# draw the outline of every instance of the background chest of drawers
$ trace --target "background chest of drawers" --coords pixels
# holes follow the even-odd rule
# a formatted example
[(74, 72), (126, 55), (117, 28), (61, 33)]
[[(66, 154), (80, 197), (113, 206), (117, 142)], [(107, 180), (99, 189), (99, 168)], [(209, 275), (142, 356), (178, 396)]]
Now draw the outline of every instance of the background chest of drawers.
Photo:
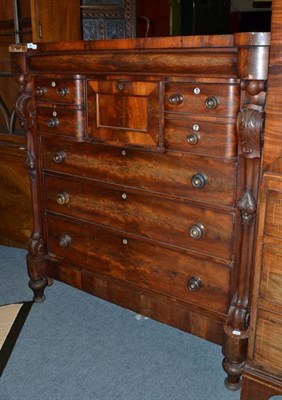
[(15, 68), (20, 72), (19, 83), (24, 86), (16, 108), (28, 135), (28, 163), (33, 197), (34, 231), (30, 241), (28, 263), (31, 287), (34, 291), (36, 301), (41, 301), (48, 277), (55, 278), (93, 294), (219, 344), (223, 344), (228, 387), (237, 388), (246, 353), (250, 277), (252, 258), (254, 219), (259, 172), (261, 118), (264, 104), (267, 57), (262, 58), (258, 55), (268, 51), (268, 34), (257, 34), (256, 38), (238, 34), (235, 38), (231, 36), (105, 41), (56, 44), (41, 44), (34, 51), (19, 47), (12, 55)]

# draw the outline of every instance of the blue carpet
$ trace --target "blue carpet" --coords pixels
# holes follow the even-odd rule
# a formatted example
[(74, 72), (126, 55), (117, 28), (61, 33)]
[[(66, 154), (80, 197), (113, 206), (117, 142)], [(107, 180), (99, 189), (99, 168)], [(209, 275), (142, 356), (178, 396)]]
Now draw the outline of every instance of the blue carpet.
[[(33, 305), (0, 381), (0, 400), (7, 400), (238, 400), (241, 393), (228, 391), (223, 384), (225, 375), (221, 367), (222, 356), (220, 347), (175, 329), (149, 319), (137, 319), (136, 314), (72, 288), (56, 281), (52, 287), (46, 289), (46, 299), (44, 303)], [(0, 304), (30, 300), (32, 294), (27, 285), (27, 278), (25, 262), (26, 251), (0, 246)]]

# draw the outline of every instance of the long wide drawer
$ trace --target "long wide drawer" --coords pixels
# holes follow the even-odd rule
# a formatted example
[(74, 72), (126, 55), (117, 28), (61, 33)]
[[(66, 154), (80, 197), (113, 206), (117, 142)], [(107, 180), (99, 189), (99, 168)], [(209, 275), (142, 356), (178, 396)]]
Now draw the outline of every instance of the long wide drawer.
[[(109, 231), (101, 227), (75, 223), (62, 219), (49, 216), (48, 221), (48, 252), (51, 257), (63, 258), (65, 262), (69, 262), (90, 271), (99, 271), (108, 276), (124, 281), (133, 283), (137, 285), (190, 303), (222, 313), (226, 313), (229, 301), (230, 289), (230, 267), (225, 264), (214, 263), (210, 261), (191, 256), (186, 253), (164, 248), (132, 238), (126, 238), (118, 233)], [(67, 235), (69, 239), (68, 244), (62, 247), (63, 240)]]
[(153, 192), (228, 206), (234, 206), (235, 196), (236, 162), (229, 160), (222, 160), (185, 154), (162, 154), (132, 149), (125, 149), (87, 143), (73, 143), (65, 141), (58, 141), (54, 143), (45, 139), (43, 143), (43, 165), (44, 169), (73, 175), (86, 177), (108, 183), (112, 183), (141, 189)]
[(77, 182), (71, 180), (56, 178), (52, 176), (45, 176), (46, 205), (48, 210), (111, 227), (136, 235), (171, 245), (230, 260), (232, 251), (232, 240), (233, 214), (221, 212), (202, 207), (196, 207), (183, 202), (161, 198), (156, 196), (134, 193), (125, 189), (113, 189), (94, 185), (81, 180)]

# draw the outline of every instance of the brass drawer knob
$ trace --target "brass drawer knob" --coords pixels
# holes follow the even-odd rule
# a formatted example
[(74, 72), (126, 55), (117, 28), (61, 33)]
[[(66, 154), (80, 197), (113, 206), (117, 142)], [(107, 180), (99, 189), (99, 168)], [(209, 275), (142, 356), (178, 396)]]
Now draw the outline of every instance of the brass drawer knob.
[(204, 174), (200, 173), (193, 175), (191, 179), (192, 186), (197, 189), (202, 189), (208, 182), (207, 178)]
[(67, 204), (69, 201), (69, 194), (65, 192), (63, 192), (58, 194), (57, 193), (56, 199), (57, 203), (61, 205)]
[(60, 237), (58, 242), (60, 247), (64, 247), (63, 248), (70, 246), (71, 242), (71, 237), (68, 235), (64, 235)]
[(61, 163), (65, 161), (66, 159), (66, 153), (63, 151), (58, 151), (53, 154), (53, 161), (56, 163)]
[(200, 290), (202, 286), (202, 282), (200, 278), (198, 277), (191, 277), (188, 281), (188, 289), (191, 291), (195, 292)]
[(188, 135), (187, 138), (187, 142), (191, 145), (195, 145), (199, 142), (199, 138), (198, 135), (197, 135), (193, 133), (192, 133)]
[(205, 102), (206, 108), (211, 109), (215, 109), (218, 105), (218, 100), (215, 96), (211, 96), (209, 97), (205, 100)]
[(48, 91), (46, 87), (37, 87), (35, 91), (36, 96), (40, 97), (41, 96), (42, 96), (48, 92), (46, 91)]
[(63, 88), (59, 88), (58, 87), (57, 92), (60, 97), (65, 97), (68, 93), (69, 95), (69, 89), (65, 87), (61, 87)]
[(48, 122), (47, 124), (49, 128), (56, 128), (59, 124), (59, 119), (56, 117), (52, 117)]
[(199, 223), (199, 224), (194, 225), (190, 227), (189, 233), (191, 238), (197, 240), (201, 238), (203, 236), (204, 232), (204, 225), (203, 225)]
[(173, 94), (171, 95), (170, 95), (169, 99), (169, 103), (173, 105), (181, 105), (179, 104), (183, 103), (184, 99), (183, 95), (179, 94)]

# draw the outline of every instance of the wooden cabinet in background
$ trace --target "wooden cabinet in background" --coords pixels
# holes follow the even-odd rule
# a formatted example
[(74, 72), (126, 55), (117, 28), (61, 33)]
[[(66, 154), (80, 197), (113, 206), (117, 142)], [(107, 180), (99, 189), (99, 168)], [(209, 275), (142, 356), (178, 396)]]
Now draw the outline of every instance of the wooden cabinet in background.
[(256, 241), (256, 249), (253, 284), (249, 346), (247, 364), (243, 376), (243, 382), (241, 400), (267, 400), (276, 395), (282, 395), (282, 115), (281, 111), (282, 105), (282, 26), (281, 22), (282, 10), (282, 1), (273, 1), (272, 18), (272, 32), (270, 50), (270, 62), (268, 74), (267, 97), (265, 125), (262, 180), (259, 197), (258, 226)]
[(33, 42), (49, 42), (67, 40), (65, 41), (81, 40), (80, 0), (30, 0), (32, 31), (32, 38)]

